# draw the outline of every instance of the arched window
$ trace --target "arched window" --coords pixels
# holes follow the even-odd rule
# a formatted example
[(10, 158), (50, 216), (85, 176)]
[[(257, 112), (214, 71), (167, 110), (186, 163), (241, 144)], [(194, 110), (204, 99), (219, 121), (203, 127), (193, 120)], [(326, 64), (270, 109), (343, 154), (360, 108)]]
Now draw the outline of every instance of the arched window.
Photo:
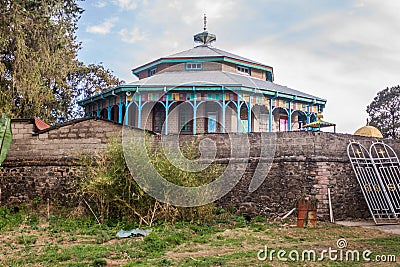
[(111, 120), (115, 122), (118, 122), (119, 118), (119, 109), (118, 105), (114, 105), (111, 109)]
[(107, 119), (108, 119), (108, 112), (106, 108), (103, 108), (100, 113), (100, 118)]
[(159, 103), (157, 103), (153, 108), (153, 131), (161, 133), (163, 128), (163, 125), (165, 121), (166, 117), (165, 109), (163, 105)]
[(187, 104), (181, 104), (179, 107), (179, 131), (185, 133), (192, 133), (193, 131), (193, 111), (191, 107)]

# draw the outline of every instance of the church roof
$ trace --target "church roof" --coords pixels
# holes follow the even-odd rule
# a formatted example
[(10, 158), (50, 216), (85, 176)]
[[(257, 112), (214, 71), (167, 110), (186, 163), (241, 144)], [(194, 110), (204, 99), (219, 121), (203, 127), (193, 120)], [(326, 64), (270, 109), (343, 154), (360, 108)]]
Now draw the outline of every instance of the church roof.
[(223, 50), (213, 47), (206, 45), (200, 45), (188, 50), (187, 50), (177, 53), (171, 55), (164, 58), (172, 59), (175, 58), (194, 58), (215, 57), (225, 57), (235, 59), (241, 61), (247, 62), (253, 64), (264, 66), (266, 66), (266, 65), (255, 61)]
[(383, 136), (381, 132), (376, 127), (367, 125), (367, 126), (362, 127), (355, 132), (354, 135), (364, 136), (380, 138), (383, 138)]
[(304, 97), (312, 99), (320, 100), (325, 102), (326, 100), (320, 98), (309, 94), (304, 93), (294, 89), (264, 80), (240, 74), (222, 71), (188, 71), (184, 72), (163, 72), (153, 76), (136, 81), (125, 86), (153, 87), (176, 86), (190, 85), (189, 86), (215, 85), (220, 86), (244, 87), (270, 91), (287, 94), (295, 96)]
[(258, 62), (220, 49), (206, 45), (200, 45), (193, 48), (161, 58), (140, 66), (136, 68), (132, 69), (132, 73), (136, 75), (140, 72), (144, 70), (149, 69), (158, 65), (165, 62), (186, 62), (189, 60), (212, 61), (232, 61), (236, 63), (249, 64), (253, 67), (264, 70), (272, 70), (273, 68), (264, 64)]

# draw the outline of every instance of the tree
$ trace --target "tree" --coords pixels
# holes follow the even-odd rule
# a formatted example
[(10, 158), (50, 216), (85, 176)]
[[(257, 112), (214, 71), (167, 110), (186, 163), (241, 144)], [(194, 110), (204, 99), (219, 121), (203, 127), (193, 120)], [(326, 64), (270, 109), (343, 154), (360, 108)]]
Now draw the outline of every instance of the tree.
[[(50, 123), (72, 118), (78, 114), (75, 104), (77, 99), (85, 90), (76, 86), (85, 84), (85, 79), (93, 83), (100, 82), (99, 86), (108, 86), (107, 82), (118, 83), (109, 71), (100, 65), (92, 65), (86, 66), (76, 59), (80, 44), (76, 40), (77, 23), (83, 11), (78, 5), (76, 0), (0, 0), (0, 113), (4, 112), (12, 117), (21, 118), (30, 118), (36, 116), (40, 117)], [(86, 94), (90, 95), (97, 87), (92, 85)], [(111, 74), (110, 78), (105, 77)]]
[(29, 0), (17, 1), (1, 0), (0, 39), (1, 55), (0, 68), (1, 72), (0, 83), (2, 94), (0, 98), (0, 105), (3, 111), (16, 117), (31, 117), (39, 115), (49, 121), (54, 121), (56, 117), (65, 114), (72, 93), (65, 81), (66, 75), (75, 68), (74, 61), (79, 45), (76, 41), (75, 34), (77, 27), (77, 22), (82, 12), (74, 0)]
[(102, 91), (106, 90), (124, 83), (124, 81), (114, 76), (111, 70), (105, 68), (102, 63), (96, 64), (90, 64), (86, 65), (81, 62), (77, 61), (77, 66), (76, 71), (69, 73), (67, 77), (67, 81), (70, 87), (74, 89), (74, 95), (72, 101), (73, 105), (71, 106), (72, 108), (68, 113), (73, 117), (79, 117), (83, 115), (83, 110), (77, 109), (77, 100), (89, 97), (99, 93)]
[(384, 137), (389, 138), (400, 138), (400, 87), (398, 84), (397, 86), (385, 89), (379, 92), (372, 102), (367, 108), (368, 113), (370, 118), (370, 125), (374, 126), (381, 130)]

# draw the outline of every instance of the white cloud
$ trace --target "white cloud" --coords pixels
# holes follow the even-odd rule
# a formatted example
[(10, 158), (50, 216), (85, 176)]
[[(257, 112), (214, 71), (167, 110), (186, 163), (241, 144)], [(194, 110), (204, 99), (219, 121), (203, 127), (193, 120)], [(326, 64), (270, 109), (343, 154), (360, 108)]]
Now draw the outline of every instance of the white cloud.
[(92, 33), (95, 34), (99, 34), (104, 35), (110, 33), (112, 28), (114, 27), (114, 20), (108, 20), (106, 21), (105, 21), (101, 24), (92, 26), (88, 26), (86, 30), (86, 32)]
[(103, 0), (101, 0), (96, 2), (92, 5), (95, 6), (97, 8), (103, 8), (107, 6), (107, 3)]
[(119, 31), (119, 35), (121, 36), (121, 39), (123, 42), (130, 43), (132, 44), (146, 39), (146, 35), (145, 34), (140, 32), (138, 27), (135, 27), (131, 30), (123, 29)]
[(354, 5), (355, 8), (361, 8), (365, 7), (365, 4), (363, 0), (357, 0)]
[[(203, 11), (203, 13), (205, 13), (211, 18), (217, 19), (225, 17), (228, 13), (232, 12), (235, 7), (235, 5), (234, 1), (229, 0), (231, 1), (226, 0), (226, 1), (204, 0), (199, 0), (195, 2), (197, 11)], [(236, 9), (237, 7), (239, 10), (239, 6), (236, 5)]]
[(137, 2), (134, 0), (114, 0), (114, 4), (115, 4), (121, 8), (127, 10), (135, 10), (138, 6)]

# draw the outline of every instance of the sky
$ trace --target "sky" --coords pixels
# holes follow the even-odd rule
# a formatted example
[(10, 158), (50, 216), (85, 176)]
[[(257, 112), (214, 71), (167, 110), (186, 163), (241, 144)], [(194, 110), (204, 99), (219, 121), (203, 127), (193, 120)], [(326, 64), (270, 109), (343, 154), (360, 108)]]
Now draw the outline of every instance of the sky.
[(400, 84), (400, 17), (397, 13), (400, 9), (400, 1), (352, 0), (327, 0), (321, 1), (297, 0), (102, 0), (87, 0), (79, 5), (85, 10), (78, 24), (78, 40), (83, 44), (77, 58), (86, 63), (101, 63), (114, 72), (116, 76), (128, 83), (137, 80), (131, 73), (131, 69), (156, 59), (195, 47), (193, 35), (203, 31), (203, 14), (207, 15), (207, 30), (217, 35), (217, 40), (212, 46), (274, 67), (275, 82), (327, 100), (324, 116), (324, 120), (337, 123), (337, 132), (346, 133), (353, 133), (359, 128), (365, 125), (367, 117), (366, 108), (380, 90)]

